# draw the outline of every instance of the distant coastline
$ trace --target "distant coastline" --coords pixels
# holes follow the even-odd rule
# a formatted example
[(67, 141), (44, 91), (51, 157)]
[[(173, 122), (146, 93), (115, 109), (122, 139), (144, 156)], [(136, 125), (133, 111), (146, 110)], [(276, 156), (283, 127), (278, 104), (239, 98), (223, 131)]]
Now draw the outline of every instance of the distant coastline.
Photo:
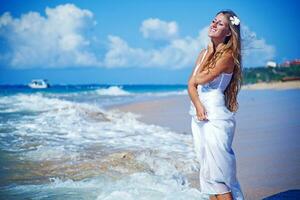
[(277, 67), (273, 68), (267, 67), (244, 68), (243, 71), (243, 84), (251, 84), (263, 82), (267, 82), (286, 81), (290, 81), (300, 79), (300, 66), (292, 66), (288, 67)]
[(293, 89), (300, 88), (300, 66), (292, 66), (288, 67), (281, 67), (269, 68), (271, 67), (265, 68), (261, 67), (251, 68), (245, 68), (243, 71), (243, 82), (242, 89)]
[(248, 89), (252, 90), (261, 89), (300, 89), (300, 80), (295, 80), (293, 81), (289, 81), (283, 82), (279, 81), (269, 82), (262, 82), (250, 84), (244, 85), (242, 85), (242, 89)]

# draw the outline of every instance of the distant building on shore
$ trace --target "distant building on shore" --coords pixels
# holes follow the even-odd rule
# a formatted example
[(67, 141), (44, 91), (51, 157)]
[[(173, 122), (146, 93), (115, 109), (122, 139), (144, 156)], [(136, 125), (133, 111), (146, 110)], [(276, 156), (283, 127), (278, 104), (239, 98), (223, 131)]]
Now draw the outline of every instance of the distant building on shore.
[(289, 60), (284, 62), (280, 64), (276, 63), (277, 62), (270, 60), (271, 61), (267, 61), (266, 66), (267, 67), (271, 68), (280, 67), (287, 67), (296, 66), (300, 66), (300, 59), (296, 59), (294, 60)]
[(286, 61), (279, 66), (285, 67), (296, 66), (300, 66), (300, 59), (296, 59), (291, 61)]
[(266, 63), (266, 67), (273, 67), (273, 68), (278, 66), (276, 62), (274, 61), (269, 61)]

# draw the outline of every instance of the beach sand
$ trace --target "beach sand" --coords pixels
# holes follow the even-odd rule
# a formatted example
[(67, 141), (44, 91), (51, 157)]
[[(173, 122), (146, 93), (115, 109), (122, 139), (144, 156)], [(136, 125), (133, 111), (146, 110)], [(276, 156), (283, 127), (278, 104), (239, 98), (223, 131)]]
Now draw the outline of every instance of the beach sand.
[(280, 90), (285, 89), (293, 89), (300, 88), (300, 81), (296, 80), (297, 81), (278, 82), (274, 82), (266, 83), (264, 82), (252, 84), (242, 86), (243, 89), (276, 89)]
[[(233, 149), (237, 160), (237, 176), (239, 180), (246, 199), (259, 199), (292, 189), (300, 189), (300, 148), (299, 141), (300, 125), (299, 121), (300, 115), (300, 106), (297, 102), (300, 90), (296, 90), (292, 92), (285, 90), (281, 93), (275, 93), (281, 91), (263, 90), (250, 90), (266, 87), (262, 84), (245, 88), (243, 88), (240, 94), (242, 96), (239, 102), (239, 109), (236, 116), (237, 124), (233, 145)], [(188, 95), (182, 95), (180, 96), (172, 96), (114, 107), (115, 108), (125, 112), (132, 112), (140, 115), (139, 120), (149, 124), (159, 125), (180, 133), (191, 134), (190, 122), (191, 119), (188, 113), (190, 102)], [(193, 187), (198, 188), (199, 186), (198, 174), (188, 177)], [(286, 88), (288, 84), (284, 83), (281, 87)], [(269, 88), (274, 86), (267, 85)], [(298, 85), (298, 80), (297, 83), (292, 83)], [(289, 84), (289, 88), (292, 88)]]

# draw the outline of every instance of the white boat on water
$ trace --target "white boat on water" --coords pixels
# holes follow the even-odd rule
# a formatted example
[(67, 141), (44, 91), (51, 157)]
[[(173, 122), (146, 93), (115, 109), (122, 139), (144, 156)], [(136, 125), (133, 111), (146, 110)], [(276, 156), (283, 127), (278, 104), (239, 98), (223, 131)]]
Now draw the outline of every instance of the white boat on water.
[(50, 86), (46, 79), (34, 79), (27, 85), (31, 88), (37, 89), (48, 88)]

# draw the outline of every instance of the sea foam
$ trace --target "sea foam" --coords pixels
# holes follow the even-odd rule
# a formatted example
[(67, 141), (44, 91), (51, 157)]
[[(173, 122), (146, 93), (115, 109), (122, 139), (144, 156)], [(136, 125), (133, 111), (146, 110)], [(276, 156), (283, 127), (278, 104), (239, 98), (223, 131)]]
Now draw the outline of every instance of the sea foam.
[[(33, 198), (36, 193), (47, 195), (57, 198), (70, 189), (70, 193), (68, 197), (73, 198), (72, 194), (85, 195), (88, 199), (92, 193), (93, 199), (117, 199), (120, 195), (132, 200), (142, 196), (146, 199), (153, 197), (171, 199), (177, 196), (196, 198), (197, 190), (192, 189), (186, 175), (196, 173), (198, 168), (193, 149), (191, 135), (178, 134), (168, 129), (159, 126), (146, 124), (138, 120), (138, 115), (129, 112), (125, 113), (118, 110), (106, 110), (93, 103), (75, 102), (48, 96), (44, 94), (17, 94), (0, 98), (0, 114), (6, 118), (0, 137), (0, 144), (2, 149), (9, 153), (13, 153), (14, 165), (8, 168), (7, 174), (14, 174), (7, 178), (7, 184), (17, 179), (19, 187), (11, 186), (9, 190), (11, 194), (23, 192)], [(108, 183), (106, 179), (98, 180), (99, 175), (110, 177)], [(82, 194), (78, 194), (80, 190), (71, 188), (76, 185), (82, 188)], [(89, 189), (85, 188), (84, 184), (90, 184), (95, 187)], [(19, 175), (13, 173), (20, 170), (26, 172)], [(47, 177), (55, 178), (47, 181)], [(52, 184), (57, 185), (54, 189)], [(104, 186), (99, 189), (98, 185)], [(39, 185), (29, 184), (31, 182)]]
[(114, 96), (118, 96), (131, 95), (131, 93), (122, 89), (122, 87), (118, 86), (109, 86), (111, 87), (98, 89), (96, 90), (97, 94), (101, 95)]

